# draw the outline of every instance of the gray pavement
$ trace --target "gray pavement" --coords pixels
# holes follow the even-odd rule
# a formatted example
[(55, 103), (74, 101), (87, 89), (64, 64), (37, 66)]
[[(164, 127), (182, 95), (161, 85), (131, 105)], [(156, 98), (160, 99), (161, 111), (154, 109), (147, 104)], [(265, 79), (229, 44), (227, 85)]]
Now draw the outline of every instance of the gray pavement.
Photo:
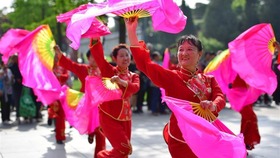
[[(42, 122), (36, 123), (35, 121), (32, 123), (23, 122), (19, 125), (17, 124), (5, 125), (0, 122), (0, 158), (82, 158), (93, 158), (94, 145), (87, 142), (87, 135), (80, 135), (74, 128), (70, 128), (67, 123), (66, 136), (67, 139), (64, 145), (59, 145), (55, 143), (55, 137), (52, 131), (55, 127), (47, 125), (47, 111), (43, 110), (43, 118)], [(167, 147), (162, 137), (162, 128), (169, 119), (169, 115), (164, 115), (154, 116), (150, 114), (150, 112), (145, 110), (143, 114), (134, 114), (133, 117), (132, 137), (133, 153), (129, 158), (170, 158), (170, 156)], [(275, 106), (273, 103), (271, 107), (263, 106), (255, 106), (254, 108), (259, 120), (259, 128), (261, 136), (261, 142), (254, 150), (250, 151), (248, 158), (280, 158), (280, 106)], [(240, 114), (226, 107), (221, 113), (219, 118), (235, 133), (238, 134), (240, 127)], [(107, 148), (111, 148), (109, 141), (107, 144)], [(14, 111), (12, 114), (12, 119), (16, 119), (14, 117)]]

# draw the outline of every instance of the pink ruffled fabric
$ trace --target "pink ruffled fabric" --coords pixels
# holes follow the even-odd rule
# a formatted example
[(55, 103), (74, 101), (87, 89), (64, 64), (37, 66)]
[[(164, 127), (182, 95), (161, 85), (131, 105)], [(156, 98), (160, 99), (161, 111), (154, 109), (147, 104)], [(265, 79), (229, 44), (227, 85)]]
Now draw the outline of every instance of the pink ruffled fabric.
[(47, 68), (45, 66), (41, 60), (36, 53), (38, 48), (37, 46), (32, 43), (39, 38), (38, 33), (44, 29), (50, 29), (48, 25), (42, 25), (37, 28), (24, 37), (15, 47), (18, 51), (18, 62), (20, 71), (22, 75), (23, 79), (22, 83), (26, 86), (32, 88), (37, 96), (38, 101), (40, 101), (45, 105), (47, 105), (59, 99), (61, 88), (60, 84), (53, 72)]
[[(185, 141), (193, 151), (197, 157), (202, 158), (209, 158), (209, 156), (217, 158), (246, 158), (246, 153), (247, 155), (242, 133), (236, 136), (222, 131), (225, 126), (227, 131), (228, 130), (226, 126), (220, 121), (216, 122), (216, 124), (220, 124), (218, 127), (199, 116), (193, 114), (191, 104), (187, 101), (178, 99), (170, 97), (163, 97), (164, 100), (172, 111), (178, 121), (178, 125), (183, 135)], [(219, 129), (220, 125), (222, 125), (222, 129)]]
[(174, 1), (170, 0), (121, 0), (110, 0), (105, 2), (92, 4), (82, 5), (81, 6), (63, 14), (60, 14), (57, 18), (58, 21), (67, 23), (67, 27), (66, 34), (68, 38), (72, 41), (71, 47), (77, 50), (79, 47), (81, 38), (87, 38), (103, 36), (111, 33), (109, 29), (102, 23), (97, 20), (96, 17), (106, 14), (111, 13), (121, 16), (125, 12), (133, 10), (142, 9), (149, 12), (152, 17), (153, 27), (156, 31), (162, 31), (170, 33), (177, 33), (182, 31), (185, 27), (187, 18), (180, 9)]
[(71, 126), (78, 130), (80, 134), (89, 134), (93, 132), (99, 125), (99, 114), (98, 105), (102, 103), (103, 102), (112, 100), (121, 99), (122, 93), (122, 91), (118, 89), (114, 90), (110, 90), (104, 87), (101, 77), (92, 76), (88, 76), (86, 79), (86, 86), (85, 92), (83, 96), (76, 107), (70, 107), (68, 102), (67, 101), (66, 90), (67, 92), (67, 87), (63, 87), (64, 94), (61, 100), (66, 117), (67, 120)]
[(240, 35), (234, 40), (228, 44), (231, 56), (232, 62), (232, 67), (247, 84), (255, 88), (263, 91), (271, 95), (275, 90), (277, 86), (277, 81), (276, 76), (271, 67), (272, 63), (272, 59), (274, 51), (269, 49), (275, 40), (275, 36), (271, 24), (265, 23), (255, 25), (244, 32)]
[(157, 0), (159, 4), (160, 8), (161, 9), (157, 9), (155, 13), (153, 14), (152, 19), (153, 23), (152, 24), (155, 31), (161, 31), (175, 34), (181, 32), (185, 27), (187, 23), (187, 18), (183, 13), (176, 3), (172, 0)]
[(164, 68), (168, 69), (169, 67), (170, 57), (170, 53), (168, 49), (169, 48), (166, 48), (164, 54), (162, 65)]
[(89, 3), (88, 4), (84, 4), (80, 6), (79, 7), (65, 13), (57, 16), (57, 21), (60, 22), (64, 22), (67, 24), (66, 35), (71, 42), (73, 42), (69, 45), (76, 50), (79, 48), (81, 38), (93, 38), (97, 37), (104, 36), (111, 33), (108, 27), (100, 21), (96, 19), (97, 15), (93, 16), (89, 16), (85, 18), (81, 18), (88, 10), (90, 8), (96, 12), (96, 10), (101, 10), (105, 7), (104, 3), (97, 4), (93, 4)]
[(0, 52), (3, 56), (2, 57), (2, 61), (6, 64), (7, 64), (9, 57), (18, 52), (17, 51), (15, 48), (14, 48), (16, 44), (20, 42), (29, 32), (29, 31), (21, 29), (9, 29), (2, 37), (0, 41)]

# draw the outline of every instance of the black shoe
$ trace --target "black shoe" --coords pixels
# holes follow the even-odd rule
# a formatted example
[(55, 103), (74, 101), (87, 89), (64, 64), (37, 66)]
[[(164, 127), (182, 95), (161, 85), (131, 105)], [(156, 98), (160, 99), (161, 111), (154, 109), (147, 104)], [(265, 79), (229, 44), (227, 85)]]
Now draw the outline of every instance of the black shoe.
[(94, 135), (93, 134), (89, 134), (88, 136), (88, 140), (89, 144), (92, 144), (94, 140)]
[(246, 144), (246, 149), (249, 150), (253, 150), (254, 149), (254, 145), (250, 145)]
[(52, 119), (48, 118), (47, 124), (50, 126), (52, 125)]
[(65, 143), (61, 140), (57, 140), (56, 143), (59, 144), (63, 144)]

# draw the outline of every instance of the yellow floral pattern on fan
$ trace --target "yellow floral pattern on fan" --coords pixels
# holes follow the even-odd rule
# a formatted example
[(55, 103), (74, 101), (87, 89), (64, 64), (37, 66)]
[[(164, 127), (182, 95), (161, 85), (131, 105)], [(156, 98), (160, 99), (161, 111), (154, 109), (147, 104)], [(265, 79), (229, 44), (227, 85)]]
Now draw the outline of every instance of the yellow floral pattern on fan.
[(104, 87), (110, 90), (114, 90), (119, 89), (119, 87), (116, 83), (112, 83), (110, 80), (110, 78), (103, 77), (102, 80)]
[(148, 11), (141, 9), (137, 9), (135, 10), (127, 11), (120, 15), (121, 16), (125, 18), (137, 17), (139, 18), (150, 17), (151, 15)]
[(193, 112), (197, 115), (209, 121), (210, 122), (214, 122), (212, 121), (216, 120), (216, 116), (208, 109), (203, 109), (200, 105), (200, 104), (192, 102), (189, 103), (192, 105)]
[(68, 88), (66, 92), (66, 100), (68, 104), (71, 108), (76, 108), (84, 93)]
[(276, 40), (276, 39), (274, 36), (273, 38), (269, 40), (268, 45), (268, 49), (271, 54), (274, 54), (275, 50), (275, 46), (274, 48), (273, 44)]
[(48, 70), (52, 70), (54, 63), (54, 59), (55, 53), (53, 49), (53, 48), (56, 44), (51, 31), (48, 25), (44, 25), (44, 28), (39, 31), (36, 36), (34, 41), (33, 41), (32, 45), (35, 50), (36, 54), (42, 63)]

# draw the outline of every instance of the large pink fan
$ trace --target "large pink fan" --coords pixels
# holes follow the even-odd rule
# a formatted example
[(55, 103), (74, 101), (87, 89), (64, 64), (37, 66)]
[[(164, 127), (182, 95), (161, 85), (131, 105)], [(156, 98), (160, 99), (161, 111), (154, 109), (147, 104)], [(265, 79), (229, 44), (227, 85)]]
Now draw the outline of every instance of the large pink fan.
[(206, 74), (210, 74), (214, 76), (223, 92), (227, 97), (230, 103), (232, 109), (236, 111), (240, 111), (244, 106), (254, 103), (257, 99), (263, 92), (263, 91), (253, 87), (249, 86), (250, 85), (243, 87), (235, 87), (229, 88), (229, 85), (234, 83), (236, 80), (240, 79), (237, 73), (232, 67), (232, 57), (228, 49), (215, 57), (208, 65), (205, 69), (204, 72)]
[[(67, 25), (66, 35), (70, 41), (72, 41), (71, 45), (70, 46), (76, 50), (79, 48), (80, 44), (80, 39), (83, 38), (91, 38), (103, 36), (111, 33), (109, 29), (102, 21), (95, 17), (100, 16), (98, 15), (89, 17), (81, 19), (80, 16), (81, 15), (85, 14), (88, 9), (91, 8), (94, 10), (101, 10), (107, 5), (103, 5), (107, 3), (94, 4), (88, 3), (89, 4), (84, 4), (70, 11), (65, 13), (58, 16), (57, 17), (57, 21), (60, 22), (65, 22)], [(72, 16), (75, 15), (77, 16)]]
[(121, 90), (116, 83), (112, 83), (110, 80), (110, 78), (98, 77), (94, 76), (90, 76), (86, 78), (87, 87), (86, 85), (86, 92), (89, 93), (92, 100), (92, 101), (101, 103), (105, 101), (107, 101), (121, 99), (122, 95), (122, 91)]
[(132, 0), (120, 0), (118, 1), (114, 0), (109, 1), (109, 3), (110, 7), (114, 5), (119, 10), (111, 12), (119, 16), (121, 16), (125, 18), (135, 17), (136, 16), (140, 18), (145, 17), (151, 16), (154, 30), (158, 31), (162, 31), (170, 33), (177, 33), (181, 31), (185, 28), (186, 22), (186, 17), (175, 2), (172, 0), (143, 0), (139, 1), (140, 3), (137, 4), (138, 1)]
[(182, 31), (185, 27), (187, 22), (187, 18), (183, 13), (181, 10), (173, 0), (158, 0), (160, 7), (160, 9), (157, 9), (153, 16), (152, 15), (153, 26), (154, 30), (158, 31), (162, 31), (170, 33), (178, 33)]
[(3, 54), (2, 59), (4, 63), (7, 63), (10, 56), (17, 52), (16, 48), (15, 50), (15, 45), (21, 41), (29, 32), (30, 31), (19, 29), (9, 29), (2, 37), (0, 41), (0, 53)]
[[(80, 45), (80, 41), (81, 37), (84, 38), (93, 38), (103, 36), (111, 33), (108, 27), (105, 25), (100, 21), (94, 17), (93, 17), (91, 18), (90, 18), (79, 21), (79, 23), (69, 23), (67, 27), (66, 35), (68, 38), (68, 39), (72, 41), (71, 45), (70, 46), (76, 50), (78, 49)], [(88, 25), (81, 25), (83, 24), (90, 24)], [(68, 28), (72, 28), (69, 30), (68, 29)], [(69, 31), (71, 30), (73, 30), (74, 31)]]
[(172, 111), (178, 121), (178, 125), (182, 133), (184, 139), (196, 156), (200, 158), (208, 158), (210, 154), (212, 158), (213, 157), (217, 157), (238, 158), (246, 158), (246, 151), (244, 142), (242, 134), (236, 136), (220, 121), (217, 119), (215, 120), (219, 122), (214, 123), (215, 121), (212, 124), (203, 118), (193, 114), (193, 110), (192, 103), (187, 101), (166, 96), (163, 99), (167, 104)]
[(63, 23), (64, 21), (67, 25), (71, 20), (72, 15), (78, 12), (82, 12), (86, 10), (90, 4), (82, 4), (84, 5), (80, 5), (79, 7), (69, 11), (65, 13), (61, 14), (56, 17), (58, 22)]
[[(93, 76), (88, 76), (86, 79), (86, 84), (85, 93), (79, 100), (77, 104), (78, 105), (73, 108), (72, 108), (69, 103), (71, 103), (66, 99), (67, 95), (66, 92), (62, 98), (63, 108), (64, 108), (67, 119), (70, 124), (79, 131), (80, 134), (87, 134), (92, 133), (95, 129), (95, 128), (99, 126), (99, 120), (98, 105), (106, 101), (121, 99), (122, 93), (122, 92), (117, 85), (117, 84), (110, 82), (110, 78), (104, 78)], [(67, 87), (63, 87), (64, 91), (69, 88)], [(73, 94), (72, 97), (73, 99)]]
[(271, 24), (263, 23), (254, 26), (250, 28), (240, 35), (233, 41), (228, 44), (231, 55), (232, 63), (233, 68), (247, 84), (251, 86), (271, 94), (275, 91), (277, 84), (276, 76), (274, 72), (273, 72), (271, 68), (274, 49), (273, 43), (275, 42), (275, 38), (273, 30)]
[(53, 102), (58, 99), (60, 94), (61, 86), (57, 78), (54, 74), (52, 70), (54, 55), (53, 47), (55, 43), (52, 33), (48, 25), (41, 25), (24, 37), (15, 47), (18, 51), (18, 62), (20, 71), (22, 75), (23, 79), (22, 84), (33, 89), (38, 98), (36, 98), (45, 105), (49, 104)]
[[(70, 46), (76, 49), (79, 45), (79, 41), (81, 37), (90, 37), (94, 35), (90, 34), (84, 35), (90, 30), (95, 28), (99, 28), (98, 33), (95, 33), (94, 36), (102, 36), (108, 34), (107, 30), (106, 30), (100, 25), (94, 21), (95, 17), (106, 14), (111, 13), (127, 18), (136, 16), (140, 17), (145, 17), (152, 16), (153, 27), (157, 31), (162, 31), (170, 33), (177, 33), (181, 31), (185, 28), (187, 18), (176, 4), (176, 3), (171, 0), (113, 0), (109, 0), (102, 3), (92, 4), (88, 4), (86, 9), (85, 6), (81, 6), (71, 11), (61, 15), (57, 17), (59, 21), (67, 21), (71, 15), (71, 20), (68, 25), (67, 30), (68, 35), (66, 36), (74, 43)], [(93, 22), (95, 24), (92, 26)]]
[(112, 1), (108, 0), (110, 7), (115, 6), (113, 7), (118, 8), (117, 10), (112, 12), (112, 13), (125, 18), (135, 17), (137, 16), (138, 18), (149, 17), (153, 15), (156, 10), (160, 7), (158, 4), (151, 0), (145, 0), (140, 2), (142, 3), (134, 3), (137, 1), (133, 0), (117, 1)]

